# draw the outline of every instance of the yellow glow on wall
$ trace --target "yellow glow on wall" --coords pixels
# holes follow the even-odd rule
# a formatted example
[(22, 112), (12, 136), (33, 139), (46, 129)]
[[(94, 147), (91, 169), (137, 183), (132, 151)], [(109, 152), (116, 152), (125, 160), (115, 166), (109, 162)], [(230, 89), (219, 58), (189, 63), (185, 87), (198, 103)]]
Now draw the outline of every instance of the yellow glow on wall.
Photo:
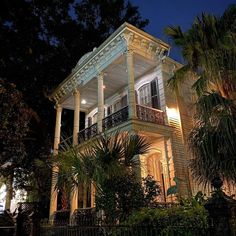
[(167, 113), (168, 119), (172, 119), (170, 118), (180, 120), (179, 113), (177, 109), (175, 108), (170, 108), (166, 107), (166, 111)]

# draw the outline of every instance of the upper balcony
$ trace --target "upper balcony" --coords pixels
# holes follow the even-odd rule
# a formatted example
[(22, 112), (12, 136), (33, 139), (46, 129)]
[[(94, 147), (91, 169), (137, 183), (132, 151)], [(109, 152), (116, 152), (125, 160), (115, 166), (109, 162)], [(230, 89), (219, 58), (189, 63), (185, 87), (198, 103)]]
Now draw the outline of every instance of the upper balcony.
[[(169, 45), (159, 40), (129, 24), (125, 23), (116, 31), (102, 44), (91, 52), (84, 55), (79, 61), (68, 77), (56, 88), (50, 97), (50, 99), (55, 101), (59, 108), (57, 115), (55, 136), (59, 138), (61, 117), (61, 109), (67, 109), (74, 110), (73, 144), (78, 144), (78, 132), (79, 134), (79, 140), (87, 140), (95, 136), (99, 133), (119, 128), (136, 129), (149, 128), (153, 133), (153, 124), (160, 128), (166, 125), (163, 113), (160, 109), (164, 110), (166, 105), (164, 99), (162, 72), (162, 61), (168, 55), (169, 49)], [(80, 112), (84, 112), (86, 115), (85, 129), (79, 132), (80, 116)], [(59, 143), (57, 139), (55, 143)]]
[[(131, 127), (132, 123), (135, 123), (135, 121), (141, 121), (141, 126), (143, 126), (143, 130), (145, 130), (144, 126), (147, 127), (149, 122), (150, 123), (155, 124), (159, 126), (165, 126), (167, 125), (165, 120), (165, 113), (161, 110), (156, 109), (149, 107), (136, 104), (136, 119), (130, 121), (129, 118), (129, 108), (130, 107), (126, 106), (115, 112), (105, 117), (102, 121), (102, 132), (108, 131), (109, 133), (109, 130), (118, 130), (125, 127), (126, 131), (127, 130), (133, 129)], [(99, 124), (95, 123), (82, 130), (78, 133), (78, 143), (81, 143), (90, 139), (94, 137), (99, 133), (98, 129), (98, 125)], [(124, 126), (125, 122), (127, 124)]]

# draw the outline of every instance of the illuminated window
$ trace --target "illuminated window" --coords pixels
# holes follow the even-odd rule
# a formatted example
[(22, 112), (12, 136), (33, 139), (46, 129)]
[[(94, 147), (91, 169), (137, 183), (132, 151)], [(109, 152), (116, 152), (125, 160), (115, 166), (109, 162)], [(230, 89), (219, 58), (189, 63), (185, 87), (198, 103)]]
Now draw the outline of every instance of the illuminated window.
[(150, 89), (150, 85), (149, 83), (144, 85), (139, 89), (140, 103), (140, 104), (146, 106), (150, 106), (151, 104), (151, 96)]
[(158, 79), (156, 78), (149, 83), (145, 84), (141, 87), (139, 89), (140, 105), (142, 105), (155, 108), (158, 109), (160, 109), (160, 103), (159, 92)]

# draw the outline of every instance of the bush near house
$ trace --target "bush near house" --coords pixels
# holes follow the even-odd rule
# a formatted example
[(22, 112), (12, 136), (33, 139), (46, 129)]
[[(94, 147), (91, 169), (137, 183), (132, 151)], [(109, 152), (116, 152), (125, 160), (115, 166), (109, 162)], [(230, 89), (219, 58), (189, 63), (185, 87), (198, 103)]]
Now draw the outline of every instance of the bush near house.
[(161, 235), (207, 235), (208, 224), (207, 221), (207, 213), (204, 207), (194, 199), (190, 201), (185, 201), (178, 205), (171, 207), (172, 208), (161, 209), (155, 208), (157, 209), (144, 208), (132, 214), (124, 224), (133, 226), (135, 228), (143, 226), (145, 229), (147, 226), (151, 226), (155, 228), (155, 232), (157, 232)]

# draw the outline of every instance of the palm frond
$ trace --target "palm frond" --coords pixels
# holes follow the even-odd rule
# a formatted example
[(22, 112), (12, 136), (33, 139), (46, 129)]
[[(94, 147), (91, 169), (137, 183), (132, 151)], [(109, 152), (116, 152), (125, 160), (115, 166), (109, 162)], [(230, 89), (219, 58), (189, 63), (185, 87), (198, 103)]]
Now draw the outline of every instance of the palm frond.
[(217, 175), (221, 176), (223, 179), (236, 181), (236, 152), (235, 148), (236, 142), (236, 107), (233, 101), (224, 98), (217, 93), (211, 93), (203, 96), (199, 99), (196, 105), (197, 110), (196, 123), (189, 136), (188, 143), (189, 141), (189, 146), (194, 156), (190, 163), (190, 166), (194, 176), (201, 182), (209, 182)]

